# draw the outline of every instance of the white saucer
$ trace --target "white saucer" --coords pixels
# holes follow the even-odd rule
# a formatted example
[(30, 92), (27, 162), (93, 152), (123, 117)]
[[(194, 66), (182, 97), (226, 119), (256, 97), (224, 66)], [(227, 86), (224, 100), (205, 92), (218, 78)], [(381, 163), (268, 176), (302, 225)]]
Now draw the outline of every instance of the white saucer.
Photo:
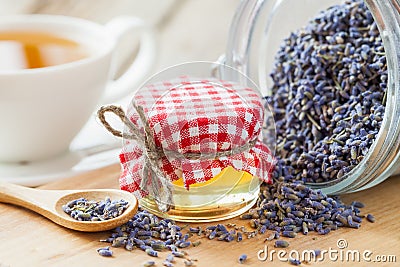
[(103, 149), (94, 153), (93, 150), (87, 150), (71, 151), (59, 157), (50, 160), (23, 164), (0, 164), (0, 181), (4, 181), (32, 187), (40, 185), (63, 178), (70, 177), (78, 174), (110, 165), (118, 162), (118, 155), (121, 149), (114, 146), (114, 149)]
[[(0, 181), (5, 181), (31, 187), (42, 185), (49, 182), (76, 175), (81, 173), (110, 165), (119, 162), (119, 156), (122, 146), (122, 140), (111, 135), (97, 119), (95, 112), (71, 144), (69, 152), (57, 158), (45, 161), (23, 164), (0, 164)], [(109, 121), (117, 129), (123, 129), (123, 124), (117, 119), (112, 116)], [(128, 96), (116, 103), (124, 107), (128, 106), (133, 96)]]

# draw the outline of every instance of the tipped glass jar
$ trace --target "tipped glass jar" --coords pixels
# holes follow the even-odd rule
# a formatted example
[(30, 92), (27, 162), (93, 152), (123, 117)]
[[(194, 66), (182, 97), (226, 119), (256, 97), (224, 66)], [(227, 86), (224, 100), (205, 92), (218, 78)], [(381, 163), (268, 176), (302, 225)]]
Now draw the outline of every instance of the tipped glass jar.
[[(304, 26), (322, 10), (325, 10), (334, 5), (344, 4), (342, 1), (327, 0), (323, 1), (315, 0), (250, 0), (241, 2), (233, 21), (231, 28), (226, 55), (220, 59), (226, 64), (238, 69), (256, 82), (264, 96), (270, 96), (275, 82), (267, 75), (276, 70), (275, 57), (284, 39), (289, 37), (291, 33)], [(371, 13), (377, 25), (383, 45), (387, 60), (387, 74), (385, 102), (385, 112), (374, 141), (358, 164), (348, 172), (343, 175), (337, 175), (328, 181), (309, 183), (311, 187), (321, 188), (324, 193), (333, 194), (348, 193), (368, 188), (381, 182), (398, 171), (400, 162), (399, 158), (400, 136), (399, 120), (400, 116), (400, 79), (399, 75), (400, 63), (400, 13), (400, 3), (396, 0), (383, 1), (375, 0), (366, 0), (365, 4)], [(308, 168), (315, 165), (305, 165), (306, 173)], [(354, 155), (350, 148), (349, 155)], [(340, 43), (342, 39), (333, 40)]]

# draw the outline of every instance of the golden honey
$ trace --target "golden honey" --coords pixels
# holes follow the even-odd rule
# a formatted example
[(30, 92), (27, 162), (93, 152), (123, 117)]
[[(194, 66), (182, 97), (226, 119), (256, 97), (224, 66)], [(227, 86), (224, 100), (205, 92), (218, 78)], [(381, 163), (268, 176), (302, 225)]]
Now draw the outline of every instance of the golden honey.
[(3, 61), (0, 65), (0, 69), (4, 68), (8, 70), (13, 69), (29, 69), (40, 68), (58, 65), (75, 61), (82, 59), (88, 56), (87, 50), (85, 46), (74, 41), (55, 35), (43, 32), (6, 31), (0, 31), (0, 57)]
[(170, 218), (177, 221), (195, 222), (214, 221), (226, 219), (234, 217), (244, 212), (253, 206), (257, 200), (260, 183), (259, 179), (244, 171), (237, 171), (232, 167), (228, 166), (217, 175), (205, 183), (198, 183), (190, 186), (189, 191), (184, 187), (182, 178), (173, 183), (173, 196), (174, 206), (166, 213), (161, 212), (158, 208), (154, 200), (150, 197), (146, 197), (139, 200), (141, 207), (157, 215)]

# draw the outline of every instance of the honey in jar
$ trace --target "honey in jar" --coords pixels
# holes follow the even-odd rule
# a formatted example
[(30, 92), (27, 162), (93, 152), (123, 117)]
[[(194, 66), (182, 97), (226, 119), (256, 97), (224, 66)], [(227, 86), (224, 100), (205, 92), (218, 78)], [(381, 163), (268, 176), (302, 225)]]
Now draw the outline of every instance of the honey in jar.
[[(136, 93), (127, 114), (128, 120), (144, 134), (146, 142), (125, 138), (123, 148), (120, 157), (123, 170), (120, 179), (121, 189), (133, 192), (138, 198), (141, 207), (155, 214), (178, 221), (196, 222), (221, 220), (236, 216), (244, 212), (254, 205), (257, 199), (261, 181), (270, 182), (270, 174), (273, 164), (272, 153), (263, 141), (264, 106), (258, 93), (252, 88), (219, 79), (202, 79), (194, 77), (183, 76), (176, 79), (149, 84)], [(126, 130), (126, 136), (131, 135), (129, 126)]]

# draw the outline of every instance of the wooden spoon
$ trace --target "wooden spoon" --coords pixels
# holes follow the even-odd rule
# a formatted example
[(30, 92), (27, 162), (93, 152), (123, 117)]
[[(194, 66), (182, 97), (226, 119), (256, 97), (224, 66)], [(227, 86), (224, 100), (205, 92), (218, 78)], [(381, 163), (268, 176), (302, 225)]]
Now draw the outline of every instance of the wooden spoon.
[[(45, 190), (35, 189), (3, 182), (0, 182), (0, 202), (14, 204), (28, 209), (40, 214), (58, 224), (70, 229), (87, 232), (93, 232), (109, 230), (121, 225), (125, 223), (134, 216), (138, 208), (138, 201), (134, 195), (126, 191), (114, 189), (69, 190)], [(119, 216), (115, 218), (103, 221), (79, 221), (74, 219), (62, 210), (62, 206), (68, 203), (69, 201), (83, 197), (89, 200), (104, 200), (107, 196), (114, 200), (118, 200), (123, 199), (129, 202), (128, 208)]]

